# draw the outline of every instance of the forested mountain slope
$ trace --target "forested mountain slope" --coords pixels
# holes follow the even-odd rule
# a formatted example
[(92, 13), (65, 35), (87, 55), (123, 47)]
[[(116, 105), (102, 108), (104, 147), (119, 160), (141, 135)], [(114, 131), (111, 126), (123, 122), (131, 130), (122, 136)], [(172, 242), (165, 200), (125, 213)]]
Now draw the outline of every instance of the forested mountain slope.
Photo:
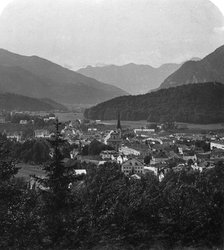
[(199, 84), (190, 84), (172, 88), (158, 90), (158, 91), (143, 95), (118, 97), (95, 106), (86, 110), (84, 114), (86, 118), (93, 119), (98, 119), (105, 120), (116, 119), (118, 111), (121, 115), (121, 119), (126, 120), (148, 120), (152, 122), (173, 121), (195, 123), (216, 123), (224, 121), (224, 85), (220, 83), (201, 83)]

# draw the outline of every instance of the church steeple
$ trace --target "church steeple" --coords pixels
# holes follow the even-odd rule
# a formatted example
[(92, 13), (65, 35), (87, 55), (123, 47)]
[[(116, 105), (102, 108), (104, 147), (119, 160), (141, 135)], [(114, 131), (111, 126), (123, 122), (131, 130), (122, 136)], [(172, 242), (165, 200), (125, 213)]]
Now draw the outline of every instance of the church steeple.
[(117, 130), (121, 130), (121, 126), (120, 117), (120, 112), (118, 112), (117, 123)]

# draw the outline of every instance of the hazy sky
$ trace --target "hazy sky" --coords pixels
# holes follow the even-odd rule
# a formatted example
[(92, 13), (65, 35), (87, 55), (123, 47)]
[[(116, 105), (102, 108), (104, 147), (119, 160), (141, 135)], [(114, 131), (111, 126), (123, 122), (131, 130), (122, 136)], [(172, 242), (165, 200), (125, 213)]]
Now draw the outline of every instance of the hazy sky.
[[(123, 64), (132, 62), (142, 64), (148, 64), (155, 66), (169, 62), (181, 62), (192, 57), (202, 57), (211, 52), (216, 48), (224, 44), (224, 19), (221, 10), (224, 14), (224, 0), (173, 0), (10, 0), (0, 0), (0, 47), (4, 48), (17, 53), (28, 55), (36, 54), (66, 66), (70, 66), (76, 69), (83, 66), (101, 64)], [(217, 5), (219, 9), (213, 3)]]

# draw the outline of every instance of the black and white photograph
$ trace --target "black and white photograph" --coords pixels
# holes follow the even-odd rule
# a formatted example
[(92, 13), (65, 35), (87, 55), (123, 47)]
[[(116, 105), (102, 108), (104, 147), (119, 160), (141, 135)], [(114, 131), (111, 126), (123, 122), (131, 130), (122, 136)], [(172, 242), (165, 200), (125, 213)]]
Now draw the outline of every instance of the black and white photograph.
[(0, 250), (224, 250), (224, 0), (0, 0)]

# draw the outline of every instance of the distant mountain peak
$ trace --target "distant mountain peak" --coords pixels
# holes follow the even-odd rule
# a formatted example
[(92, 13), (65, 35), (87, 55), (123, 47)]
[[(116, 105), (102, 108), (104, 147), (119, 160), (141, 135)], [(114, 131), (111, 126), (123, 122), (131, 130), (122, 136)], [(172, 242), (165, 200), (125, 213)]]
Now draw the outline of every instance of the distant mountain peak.
[(35, 55), (29, 56), (22, 56), (0, 48), (0, 90), (17, 94), (23, 94), (27, 96), (38, 98), (49, 98), (61, 103), (76, 104), (95, 104), (121, 95), (125, 95), (128, 93), (121, 89), (99, 81), (63, 67), (48, 60)]
[(166, 88), (178, 86), (185, 84), (193, 83), (212, 82), (220, 82), (224, 83), (224, 73), (223, 69), (224, 61), (224, 45), (223, 45), (211, 53), (200, 60), (191, 60), (186, 62), (176, 71), (164, 80), (165, 81), (161, 84), (160, 88)]
[(96, 80), (111, 84), (122, 89), (123, 89), (129, 93), (134, 94), (142, 94), (147, 92), (151, 89), (157, 88), (163, 81), (164, 79), (180, 67), (180, 65), (176, 64), (168, 64), (163, 65), (158, 68), (155, 68), (149, 65), (138, 64), (131, 62), (122, 66), (114, 65), (107, 65), (103, 67), (98, 67), (88, 66), (85, 68), (79, 69), (77, 72), (89, 77), (95, 78)]

